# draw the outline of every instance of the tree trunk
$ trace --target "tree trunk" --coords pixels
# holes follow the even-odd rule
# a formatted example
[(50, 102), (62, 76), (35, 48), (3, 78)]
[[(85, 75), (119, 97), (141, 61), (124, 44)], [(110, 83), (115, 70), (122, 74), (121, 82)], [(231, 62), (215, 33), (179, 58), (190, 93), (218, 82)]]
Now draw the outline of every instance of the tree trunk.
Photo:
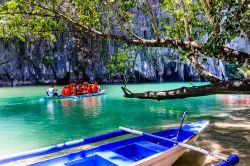
[(157, 100), (174, 99), (181, 99), (191, 97), (204, 96), (216, 94), (250, 94), (250, 80), (245, 80), (241, 81), (226, 81), (215, 84), (205, 85), (202, 86), (184, 87), (172, 90), (160, 91), (150, 91), (142, 93), (133, 93), (126, 88), (125, 87), (121, 87), (124, 93), (124, 97), (130, 98), (149, 99)]
[(189, 59), (192, 66), (198, 73), (202, 75), (205, 79), (211, 83), (218, 83), (223, 80), (221, 80), (214, 75), (207, 71), (198, 63), (197, 59), (194, 54), (189, 54), (188, 59)]

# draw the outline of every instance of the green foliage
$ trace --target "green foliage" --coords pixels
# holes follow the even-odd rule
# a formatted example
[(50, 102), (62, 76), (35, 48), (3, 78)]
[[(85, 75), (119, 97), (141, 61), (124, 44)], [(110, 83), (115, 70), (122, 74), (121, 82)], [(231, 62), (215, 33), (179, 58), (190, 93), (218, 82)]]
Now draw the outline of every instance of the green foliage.
[(198, 1), (185, 0), (183, 1), (186, 13), (183, 10), (180, 6), (180, 1), (178, 0), (162, 0), (161, 2), (161, 6), (166, 12), (171, 14), (173, 17), (173, 24), (170, 24), (170, 20), (168, 19), (167, 18), (166, 22), (162, 22), (162, 26), (166, 29), (165, 35), (170, 37), (174, 39), (184, 39), (185, 37), (184, 16), (185, 14), (187, 15), (189, 21), (189, 25), (191, 29), (192, 33), (193, 37), (192, 35), (193, 40), (197, 40), (201, 38), (209, 29), (210, 28), (208, 22), (204, 19), (201, 17), (205, 14), (204, 13)]
[(189, 53), (188, 52), (181, 49), (178, 50), (180, 55), (180, 59), (182, 63), (186, 63), (188, 60), (188, 55)]
[(237, 65), (233, 64), (226, 64), (225, 69), (226, 73), (226, 77), (227, 76), (229, 80), (242, 80), (246, 77), (245, 76), (244, 72), (240, 69), (238, 69)]
[(42, 60), (43, 64), (47, 67), (53, 66), (54, 64), (54, 57), (50, 56), (46, 56), (42, 58)]
[(246, 77), (246, 78), (250, 78), (250, 69), (246, 69), (245, 68), (244, 73)]
[(32, 7), (27, 4), (29, 2), (22, 0), (10, 0), (5, 3), (1, 6), (0, 7), (0, 37), (7, 38), (16, 37), (23, 41), (25, 40), (25, 36), (27, 35), (31, 37), (33, 36), (37, 36), (38, 35), (43, 37), (48, 40), (55, 41), (55, 37), (53, 33), (51, 32), (56, 31), (60, 31), (64, 30), (64, 25), (62, 21), (54, 19), (54, 14), (53, 16), (50, 12), (39, 9), (39, 7)]
[(244, 27), (241, 23), (247, 16), (248, 15), (249, 17), (250, 10), (248, 6), (247, 5), (246, 1), (241, 2), (233, 0), (214, 0), (211, 6), (211, 13), (214, 17), (213, 18), (213, 27), (212, 31), (208, 31), (209, 37), (207, 42), (206, 43), (204, 48), (206, 52), (213, 53), (215, 54), (219, 52), (218, 47), (230, 42), (237, 37), (243, 37), (245, 36), (241, 36), (243, 29), (243, 33), (245, 31), (249, 31), (249, 26), (248, 24), (248, 28)]
[(74, 9), (75, 13), (71, 13), (70, 16), (72, 16), (73, 15), (78, 17), (81, 24), (83, 24), (89, 27), (95, 27), (96, 29), (100, 29), (101, 26), (99, 20), (100, 13), (98, 11), (98, 0), (93, 0), (89, 1), (85, 0), (73, 0), (72, 3), (72, 8)]
[(220, 47), (230, 42), (237, 37), (242, 36), (242, 31), (247, 33), (248, 36), (250, 33), (249, 25), (249, 21), (250, 14), (250, 10), (247, 1), (223, 0), (219, 0), (211, 1), (210, 8), (210, 14), (212, 17), (212, 22), (208, 20), (203, 8), (201, 4), (200, 5), (200, 0), (196, 1), (190, 0), (183, 0), (185, 8), (185, 14), (181, 6), (179, 0), (160, 0), (161, 6), (165, 11), (173, 16), (173, 24), (170, 24), (170, 20), (166, 18), (165, 22), (160, 22), (166, 30), (165, 35), (174, 39), (185, 39), (184, 16), (187, 15), (192, 33), (193, 40), (200, 40), (200, 38), (206, 34), (208, 34), (208, 39), (205, 44), (204, 51), (209, 54), (217, 54)]
[(131, 61), (131, 55), (130, 55), (126, 52), (119, 49), (114, 55), (113, 53), (111, 60), (109, 62), (108, 66), (110, 70), (112, 76), (113, 76), (118, 73), (120, 73), (124, 75), (125, 75), (126, 70), (130, 68), (132, 66)]

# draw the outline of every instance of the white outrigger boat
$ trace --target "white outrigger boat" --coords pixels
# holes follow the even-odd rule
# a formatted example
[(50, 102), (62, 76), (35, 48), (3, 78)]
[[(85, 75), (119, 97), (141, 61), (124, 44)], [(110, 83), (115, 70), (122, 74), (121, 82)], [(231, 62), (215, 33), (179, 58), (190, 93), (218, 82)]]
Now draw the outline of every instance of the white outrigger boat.
[(195, 150), (217, 158), (222, 161), (216, 165), (219, 166), (232, 166), (239, 162), (239, 159), (237, 155), (231, 155), (227, 157), (222, 156), (191, 145), (190, 144), (194, 142), (209, 123), (208, 121), (200, 121), (188, 124), (182, 126), (184, 118), (183, 117), (180, 127), (173, 128), (157, 132), (150, 134), (128, 128), (120, 127), (120, 130), (113, 131), (102, 135), (82, 139), (68, 142), (19, 154), (0, 158), (0, 165), (16, 161), (54, 153), (63, 150), (88, 144), (131, 133), (141, 135), (136, 137), (126, 139), (97, 146), (92, 148), (71, 153), (42, 161), (38, 161), (28, 165), (32, 166), (96, 166), (167, 166), (171, 165), (188, 149)]
[(78, 99), (90, 97), (98, 96), (106, 94), (105, 90), (101, 90), (100, 92), (96, 93), (88, 93), (90, 94), (85, 93), (78, 95), (65, 96), (60, 94), (61, 95), (51, 97), (47, 96), (42, 98), (40, 98), (40, 101), (52, 100), (65, 99)]

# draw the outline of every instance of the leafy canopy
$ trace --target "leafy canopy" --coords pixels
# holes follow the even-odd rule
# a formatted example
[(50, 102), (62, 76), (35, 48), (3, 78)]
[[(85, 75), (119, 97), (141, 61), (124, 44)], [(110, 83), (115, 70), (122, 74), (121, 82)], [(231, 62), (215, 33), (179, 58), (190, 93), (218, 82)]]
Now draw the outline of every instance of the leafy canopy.
[[(17, 37), (23, 41), (27, 36), (36, 37), (43, 37), (50, 40), (55, 41), (55, 34), (62, 31), (72, 33), (86, 34), (92, 36), (106, 36), (107, 39), (111, 35), (125, 36), (130, 39), (152, 39), (156, 36), (166, 37), (176, 40), (188, 40), (185, 33), (184, 18), (188, 18), (190, 30), (192, 35), (192, 40), (199, 42), (202, 37), (207, 34), (209, 38), (205, 42), (204, 52), (208, 53), (218, 53), (219, 47), (229, 42), (240, 35), (245, 35), (249, 38), (249, 20), (250, 12), (247, 0), (236, 1), (234, 0), (215, 0), (211, 1), (207, 0), (159, 0), (159, 3), (156, 3), (152, 0), (64, 0), (10, 0), (0, 5), (0, 37), (6, 38)], [(145, 23), (144, 19), (155, 30), (151, 36), (142, 36), (141, 31), (145, 31), (140, 27)], [(156, 17), (155, 10), (161, 10), (169, 16)], [(138, 21), (138, 14), (140, 14), (140, 18)]]

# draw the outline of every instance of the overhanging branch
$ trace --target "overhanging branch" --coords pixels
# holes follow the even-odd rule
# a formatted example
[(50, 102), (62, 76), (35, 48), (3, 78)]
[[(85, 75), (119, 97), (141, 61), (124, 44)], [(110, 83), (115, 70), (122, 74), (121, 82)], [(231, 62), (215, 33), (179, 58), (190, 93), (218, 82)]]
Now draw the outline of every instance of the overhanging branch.
[(193, 53), (190, 53), (188, 56), (188, 58), (191, 64), (195, 70), (205, 78), (205, 79), (211, 83), (219, 83), (219, 82), (223, 80), (221, 80), (216, 76), (212, 74), (206, 70), (198, 63), (197, 58)]
[(245, 80), (243, 81), (231, 81), (221, 82), (216, 84), (204, 85), (202, 86), (184, 87), (176, 89), (163, 91), (150, 91), (142, 93), (133, 93), (130, 91), (125, 87), (121, 87), (124, 93), (124, 97), (129, 98), (150, 99), (156, 100), (175, 99), (181, 99), (191, 97), (204, 96), (216, 94), (250, 94), (250, 80)]

